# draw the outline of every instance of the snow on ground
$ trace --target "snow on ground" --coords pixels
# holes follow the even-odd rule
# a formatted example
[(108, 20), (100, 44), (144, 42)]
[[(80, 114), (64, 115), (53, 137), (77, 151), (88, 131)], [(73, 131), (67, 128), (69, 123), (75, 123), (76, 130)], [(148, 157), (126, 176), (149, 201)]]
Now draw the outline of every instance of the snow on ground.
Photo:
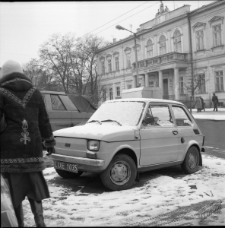
[[(201, 225), (199, 217), (200, 209), (220, 200), (225, 204), (225, 160), (207, 155), (203, 155), (203, 167), (197, 172), (191, 175), (168, 175), (160, 174), (156, 172), (147, 174), (149, 176), (144, 185), (127, 190), (111, 192), (104, 192), (100, 194), (84, 193), (81, 191), (73, 192), (71, 189), (64, 186), (55, 185), (48, 181), (58, 177), (53, 167), (44, 170), (44, 174), (49, 186), (51, 198), (43, 200), (44, 213), (45, 221), (47, 226), (122, 226), (171, 225)], [(216, 225), (225, 225), (225, 208), (222, 208), (203, 221), (208, 220), (208, 224), (215, 225), (215, 217), (217, 212)], [(34, 226), (33, 216), (28, 205), (28, 200), (24, 200), (25, 226)], [(171, 220), (172, 216), (175, 219)], [(208, 219), (214, 217), (214, 219)]]
[(197, 112), (197, 110), (195, 109), (191, 110), (194, 112), (192, 113), (195, 119), (208, 119), (221, 120), (225, 120), (225, 108), (221, 108), (219, 107), (217, 112), (211, 111), (214, 109), (212, 108), (206, 108), (205, 111)]

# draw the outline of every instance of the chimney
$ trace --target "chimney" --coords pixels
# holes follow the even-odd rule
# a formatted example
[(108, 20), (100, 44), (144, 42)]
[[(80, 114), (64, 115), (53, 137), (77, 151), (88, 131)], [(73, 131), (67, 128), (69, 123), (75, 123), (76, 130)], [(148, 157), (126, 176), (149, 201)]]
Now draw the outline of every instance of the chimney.
[(115, 43), (116, 42), (116, 38), (113, 38), (113, 43)]

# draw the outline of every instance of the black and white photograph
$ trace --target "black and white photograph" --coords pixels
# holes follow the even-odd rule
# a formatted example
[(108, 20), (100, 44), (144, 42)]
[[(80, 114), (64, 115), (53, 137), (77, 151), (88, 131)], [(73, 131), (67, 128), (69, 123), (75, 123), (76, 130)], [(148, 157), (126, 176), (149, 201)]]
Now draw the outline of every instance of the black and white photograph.
[(29, 1), (0, 1), (0, 142), (1, 164), (1, 227), (134, 227), (225, 226), (225, 1), (220, 0), (212, 1)]

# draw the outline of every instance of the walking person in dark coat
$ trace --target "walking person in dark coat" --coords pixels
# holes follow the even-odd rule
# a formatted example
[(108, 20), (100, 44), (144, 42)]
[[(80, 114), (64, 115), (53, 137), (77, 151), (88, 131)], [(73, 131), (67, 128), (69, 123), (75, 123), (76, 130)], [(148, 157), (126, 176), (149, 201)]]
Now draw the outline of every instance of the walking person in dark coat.
[(42, 139), (44, 139), (44, 145), (49, 149), (54, 150), (55, 141), (52, 133), (52, 129), (49, 120), (41, 94), (32, 84), (30, 79), (24, 75), (21, 66), (15, 61), (9, 60), (2, 66), (2, 70), (0, 78), (0, 111), (5, 114), (7, 125), (6, 129), (0, 134), (1, 171), (1, 173), (8, 182), (12, 199), (12, 201), (19, 226), (23, 228), (24, 224), (22, 202), (27, 195), (29, 201), (36, 225), (36, 226), (41, 227), (45, 226), (43, 215), (42, 200), (50, 197), (48, 187), (43, 175), (42, 170), (44, 170), (45, 166), (43, 158)]
[(218, 98), (215, 94), (214, 92), (213, 95), (212, 100), (214, 107), (213, 111), (218, 111), (218, 102), (219, 104)]
[(205, 104), (203, 99), (200, 95), (200, 97), (202, 104), (202, 110), (206, 111), (205, 110)]

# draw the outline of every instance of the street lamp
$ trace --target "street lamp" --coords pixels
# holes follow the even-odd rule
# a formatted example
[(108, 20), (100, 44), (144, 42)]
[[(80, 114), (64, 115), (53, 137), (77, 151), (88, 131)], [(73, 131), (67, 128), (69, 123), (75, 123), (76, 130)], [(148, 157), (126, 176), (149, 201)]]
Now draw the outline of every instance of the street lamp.
[(138, 65), (137, 50), (137, 45), (136, 41), (137, 37), (136, 33), (133, 32), (119, 25), (118, 26), (117, 24), (116, 29), (121, 30), (125, 30), (131, 32), (134, 36), (135, 51), (135, 59), (136, 71), (137, 77), (135, 81), (135, 86), (137, 86), (138, 74)]

